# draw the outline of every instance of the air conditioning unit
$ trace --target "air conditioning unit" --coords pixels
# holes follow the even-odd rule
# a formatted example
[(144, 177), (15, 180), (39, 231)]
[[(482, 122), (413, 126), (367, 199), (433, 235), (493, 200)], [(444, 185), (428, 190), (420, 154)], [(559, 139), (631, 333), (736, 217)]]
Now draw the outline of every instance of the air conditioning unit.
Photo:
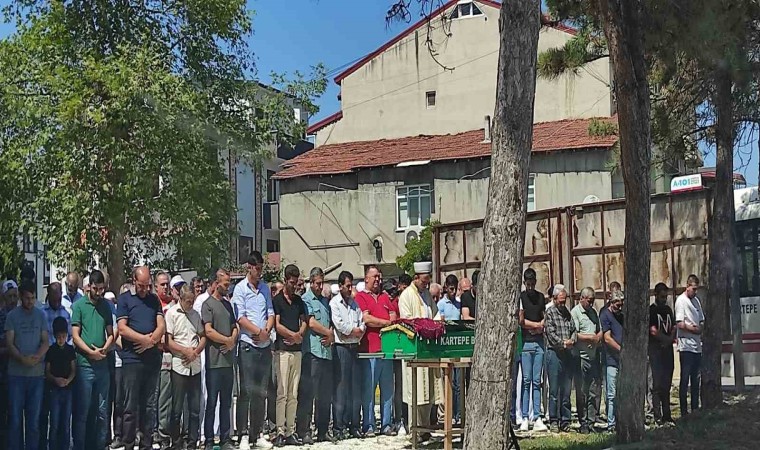
[(406, 232), (405, 238), (405, 242), (408, 243), (412, 241), (413, 240), (419, 239), (419, 231), (414, 229), (411, 229)]

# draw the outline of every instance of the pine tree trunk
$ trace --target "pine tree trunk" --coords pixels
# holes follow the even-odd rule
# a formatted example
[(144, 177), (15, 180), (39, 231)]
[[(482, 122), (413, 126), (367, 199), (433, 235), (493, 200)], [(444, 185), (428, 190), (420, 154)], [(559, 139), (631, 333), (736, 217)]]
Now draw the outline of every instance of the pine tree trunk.
[(531, 149), (536, 75), (537, 48), (540, 25), (540, 0), (504, 0), (500, 12), (500, 43), (495, 114), (493, 127), (490, 187), (484, 226), (485, 246), (482, 267), (482, 283), (479, 290), (476, 338), (470, 388), (468, 392), (465, 448), (469, 450), (491, 450), (506, 449), (509, 443), (509, 411), (512, 385), (510, 375), (514, 357), (517, 322), (515, 318), (520, 290), (527, 200), (527, 183)]
[(618, 104), (618, 115), (622, 170), (624, 180), (626, 204), (626, 219), (624, 249), (625, 255), (625, 276), (624, 333), (616, 399), (617, 439), (622, 443), (641, 441), (644, 435), (644, 407), (648, 335), (647, 331), (649, 298), (650, 236), (650, 170), (651, 154), (650, 103), (647, 67), (644, 50), (644, 6), (642, 0), (598, 0), (613, 67), (615, 92)]
[(124, 261), (125, 261), (124, 247), (125, 241), (125, 236), (124, 231), (113, 229), (110, 232), (112, 236), (110, 245), (108, 250), (109, 289), (118, 296), (120, 287), (125, 283), (127, 279)]
[(725, 335), (726, 309), (729, 304), (734, 272), (736, 246), (734, 240), (733, 228), (735, 216), (733, 190), (733, 150), (734, 130), (732, 109), (732, 76), (726, 71), (718, 69), (715, 79), (715, 88), (712, 101), (715, 107), (717, 119), (716, 134), (717, 153), (716, 158), (716, 180), (713, 204), (712, 226), (710, 232), (710, 262), (707, 299), (703, 299), (706, 321), (703, 337), (702, 397), (705, 408), (714, 408), (722, 404), (721, 379), (721, 352), (722, 342)]

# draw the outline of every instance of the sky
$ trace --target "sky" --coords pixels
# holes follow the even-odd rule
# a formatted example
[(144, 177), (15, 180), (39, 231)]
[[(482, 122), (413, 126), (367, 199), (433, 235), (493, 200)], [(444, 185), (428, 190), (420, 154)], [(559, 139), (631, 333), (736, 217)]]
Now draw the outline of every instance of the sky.
[[(270, 81), (269, 74), (273, 71), (280, 73), (292, 73), (297, 70), (308, 74), (311, 67), (318, 63), (323, 63), (329, 72), (327, 92), (317, 101), (320, 111), (311, 119), (312, 123), (339, 110), (340, 102), (336, 99), (340, 88), (331, 80), (345, 68), (391, 39), (406, 27), (406, 23), (393, 23), (386, 25), (385, 18), (388, 7), (396, 0), (248, 0), (249, 9), (254, 11), (253, 22), (254, 33), (249, 42), (256, 61), (258, 79), (265, 83)], [(758, 185), (758, 133), (745, 145), (737, 145), (735, 168), (746, 176), (749, 185)], [(714, 150), (704, 148), (706, 166), (714, 166)], [(3, 23), (0, 27), (0, 37), (4, 37), (13, 31), (13, 26)], [(0, 0), (0, 5), (5, 6), (9, 0)], [(413, 16), (411, 21), (416, 21), (418, 17)]]

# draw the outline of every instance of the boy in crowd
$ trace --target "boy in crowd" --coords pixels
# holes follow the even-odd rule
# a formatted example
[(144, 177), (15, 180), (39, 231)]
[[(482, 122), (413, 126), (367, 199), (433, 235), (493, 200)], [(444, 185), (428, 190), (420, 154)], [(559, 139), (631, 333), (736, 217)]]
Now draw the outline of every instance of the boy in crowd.
[(50, 450), (68, 450), (70, 441), (70, 429), (72, 406), (72, 393), (71, 384), (76, 375), (76, 358), (73, 346), (67, 343), (69, 334), (69, 325), (65, 318), (57, 317), (52, 324), (52, 330), (56, 341), (51, 345), (46, 355), (46, 366), (45, 375), (48, 382), (48, 388), (50, 419), (50, 425), (48, 439)]

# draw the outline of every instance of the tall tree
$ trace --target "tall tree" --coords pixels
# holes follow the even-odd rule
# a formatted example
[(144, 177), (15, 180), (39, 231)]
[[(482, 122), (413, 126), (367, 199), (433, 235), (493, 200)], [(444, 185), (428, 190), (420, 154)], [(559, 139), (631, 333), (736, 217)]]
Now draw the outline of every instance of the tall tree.
[(527, 181), (531, 152), (538, 44), (541, 17), (540, 0), (502, 1), (499, 23), (500, 37), (495, 108), (493, 125), (490, 185), (484, 225), (485, 244), (482, 265), (482, 283), (479, 289), (477, 328), (471, 379), (467, 404), (468, 414), (475, 419), (466, 421), (464, 448), (478, 450), (506, 449), (509, 442), (509, 413), (512, 385), (511, 374), (517, 326), (515, 318), (521, 287), (521, 277), (527, 205)]
[(235, 206), (227, 175), (230, 157), (244, 159), (255, 165), (281, 140), (301, 137), (304, 125), (294, 122), (293, 106), (314, 112), (313, 98), (324, 90), (324, 68), (317, 66), (313, 83), (298, 77), (294, 83), (280, 78), (282, 90), (269, 89), (251, 80), (255, 68), (247, 41), (253, 31), (245, 0), (202, 1), (172, 0), (133, 2), (124, 0), (66, 1), (16, 0), (6, 8), (7, 17), (17, 20), (17, 33), (0, 43), (0, 91), (5, 109), (0, 125), (4, 159), (26, 162), (15, 173), (30, 186), (21, 216), (23, 227), (48, 245), (54, 262), (65, 264), (74, 261), (93, 264), (96, 257), (112, 271), (111, 285), (118, 287), (128, 267), (142, 257), (168, 268), (183, 261), (200, 268), (226, 260), (230, 240), (236, 233)]
[(608, 46), (615, 79), (615, 92), (618, 108), (621, 164), (625, 188), (626, 204), (626, 219), (624, 249), (626, 261), (625, 267), (626, 299), (624, 306), (624, 332), (620, 372), (625, 375), (618, 379), (616, 418), (617, 422), (617, 439), (621, 442), (634, 442), (642, 439), (644, 433), (643, 408), (646, 385), (641, 381), (646, 379), (646, 353), (648, 338), (649, 270), (640, 270), (650, 266), (650, 169), (651, 152), (649, 84), (643, 32), (645, 25), (644, 5), (642, 0), (599, 0), (599, 9)]

